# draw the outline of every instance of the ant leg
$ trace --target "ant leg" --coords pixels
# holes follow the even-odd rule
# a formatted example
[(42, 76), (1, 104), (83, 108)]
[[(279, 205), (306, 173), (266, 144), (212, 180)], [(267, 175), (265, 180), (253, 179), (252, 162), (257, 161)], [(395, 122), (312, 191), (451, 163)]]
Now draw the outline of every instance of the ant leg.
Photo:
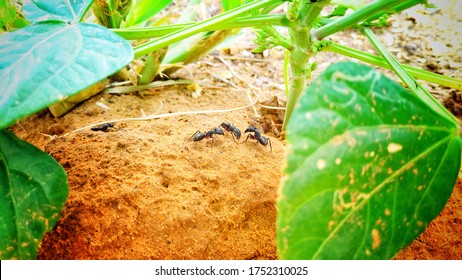
[(267, 139), (269, 143), (271, 152), (272, 152), (272, 149), (271, 140), (272, 139), (268, 138)]
[(239, 139), (236, 138), (233, 132), (231, 132), (231, 134), (233, 138), (234, 141), (238, 144), (239, 143)]
[(247, 141), (250, 136), (252, 140), (253, 139), (255, 138), (251, 137), (252, 136), (254, 135), (248, 134), (246, 139), (247, 140), (243, 141), (243, 143)]

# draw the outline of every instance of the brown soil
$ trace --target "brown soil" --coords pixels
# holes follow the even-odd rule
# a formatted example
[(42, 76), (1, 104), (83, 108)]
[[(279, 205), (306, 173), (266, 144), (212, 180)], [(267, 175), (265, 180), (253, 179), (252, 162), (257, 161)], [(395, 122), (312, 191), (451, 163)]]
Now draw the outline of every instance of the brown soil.
[[(196, 130), (204, 131), (220, 125), (222, 121), (232, 122), (243, 130), (252, 122), (246, 110), (234, 113), (207, 115), (194, 115), (143, 122), (128, 122), (121, 125), (117, 124), (107, 132), (94, 132), (89, 129), (47, 142), (43, 148), (55, 158), (66, 168), (69, 178), (70, 194), (61, 219), (54, 231), (45, 238), (38, 258), (81, 259), (253, 259), (275, 258), (275, 226), (276, 210), (274, 204), (279, 183), (281, 165), (285, 148), (276, 138), (272, 138), (272, 148), (256, 145), (254, 141), (237, 144), (229, 133), (224, 136), (217, 135), (213, 141), (205, 139), (198, 142), (188, 140)], [(138, 96), (97, 96), (60, 120), (53, 119), (48, 114), (24, 121), (22, 125), (29, 135), (39, 131), (51, 135), (54, 130), (66, 131), (99, 120), (130, 114), (140, 108), (147, 112), (154, 112), (162, 99), (165, 110), (180, 111), (193, 107), (201, 109), (245, 105), (245, 97), (242, 91), (222, 90), (204, 91), (203, 97), (196, 99), (178, 88), (164, 91), (159, 95), (142, 98)], [(111, 111), (98, 108), (93, 102), (103, 97), (110, 101)]]
[[(249, 105), (250, 85), (258, 89), (263, 100), (273, 96), (283, 96), (281, 66), (281, 50), (274, 50), (265, 58), (249, 53), (250, 45), (226, 52), (216, 52), (178, 72), (175, 77), (193, 79), (202, 86), (202, 95), (195, 99), (186, 86), (171, 86), (136, 94), (118, 96), (102, 93), (88, 100), (61, 118), (54, 118), (46, 111), (27, 118), (11, 128), (21, 138), (44, 150), (60, 162), (68, 173), (70, 194), (59, 222), (43, 240), (38, 259), (276, 259), (275, 226), (277, 211), (275, 204), (282, 175), (286, 144), (278, 139), (273, 131), (267, 131), (264, 119), (278, 123), (277, 116), (264, 114), (262, 119), (259, 106), (235, 111), (209, 114), (190, 114), (145, 121), (119, 122), (106, 132), (86, 129), (64, 135), (69, 132), (93, 123), (127, 117), (137, 117), (155, 112), (159, 114), (177, 112), (233, 108)], [(398, 254), (397, 259), (462, 259), (462, 183), (459, 182), (443, 212), (412, 245)], [(256, 144), (254, 140), (237, 144), (229, 133), (196, 142), (189, 139), (197, 130), (204, 131), (217, 126), (224, 121), (228, 121), (243, 130), (251, 124), (263, 128), (271, 140), (272, 148)], [(337, 60), (334, 56), (322, 54), (320, 68)], [(231, 80), (236, 87), (213, 78), (211, 73)], [(416, 29), (419, 25), (403, 16), (400, 20)], [(430, 89), (444, 95), (448, 90), (426, 84)], [(409, 38), (401, 43), (402, 52), (414, 39)], [(444, 65), (440, 72), (455, 71), (450, 65)], [(223, 56), (233, 67), (226, 67), (222, 61)], [(425, 56), (426, 62), (442, 57)], [(97, 103), (103, 103), (111, 109), (101, 108)], [(448, 55), (450, 61), (461, 61)], [(225, 58), (230, 53), (235, 56)]]

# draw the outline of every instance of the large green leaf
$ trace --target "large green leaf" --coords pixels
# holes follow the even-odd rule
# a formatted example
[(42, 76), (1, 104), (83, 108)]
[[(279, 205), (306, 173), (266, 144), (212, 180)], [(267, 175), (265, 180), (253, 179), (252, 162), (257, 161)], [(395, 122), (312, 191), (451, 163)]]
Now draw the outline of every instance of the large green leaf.
[(155, 1), (147, 0), (132, 0), (132, 6), (126, 18), (125, 25), (127, 27), (139, 24), (155, 15), (170, 4), (173, 0), (159, 0)]
[(6, 127), (21, 118), (47, 107), (80, 91), (117, 71), (133, 59), (133, 50), (128, 42), (112, 32), (101, 26), (84, 23), (70, 24), (58, 21), (48, 21), (35, 24), (4, 35), (0, 37), (0, 80), (2, 84), (2, 93), (0, 97), (0, 129)]
[(29, 144), (19, 139), (6, 129), (0, 132), (0, 259), (32, 259), (36, 258), (38, 247), (45, 233), (51, 229), (57, 221), (68, 194), (67, 179), (65, 171), (52, 157)]
[(318, 77), (302, 95), (288, 125), (287, 138), (291, 145), (286, 170), (287, 175), (278, 204), (277, 238), (279, 257), (285, 259), (387, 259), (392, 257), (402, 248), (414, 240), (444, 207), (453, 189), (460, 165), (461, 143), (456, 125), (430, 110), (425, 104), (396, 83), (369, 67), (349, 62), (334, 64)]
[(23, 14), (30, 22), (35, 23), (42, 21), (57, 20), (74, 23), (78, 22), (86, 12), (93, 0), (57, 0), (49, 1), (27, 0), (23, 0)]

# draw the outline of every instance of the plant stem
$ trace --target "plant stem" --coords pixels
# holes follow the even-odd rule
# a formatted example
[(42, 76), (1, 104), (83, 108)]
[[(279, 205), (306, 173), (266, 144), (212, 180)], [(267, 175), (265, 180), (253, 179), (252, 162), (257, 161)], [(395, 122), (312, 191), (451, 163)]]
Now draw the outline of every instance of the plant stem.
[[(288, 27), (293, 26), (293, 22), (288, 21), (285, 15), (272, 14), (270, 15), (261, 15), (241, 17), (229, 22), (223, 22), (209, 26), (202, 31), (228, 30), (231, 29), (249, 27), (270, 26), (270, 25), (277, 26), (283, 26)], [(182, 24), (174, 24), (165, 26), (138, 28), (110, 29), (114, 32), (125, 39), (130, 40), (134, 40), (161, 37), (183, 29), (192, 27), (195, 23), (184, 23)]]
[(160, 71), (159, 71), (161, 63), (167, 52), (168, 48), (169, 47), (166, 47), (148, 54), (145, 63), (145, 65), (140, 74), (141, 77), (140, 77), (138, 81), (138, 85), (145, 85), (150, 83), (153, 81)]
[(407, 86), (410, 92), (417, 96), (422, 100), (435, 112), (448, 120), (452, 122), (457, 126), (459, 126), (459, 122), (457, 118), (444, 108), (444, 106), (440, 103), (413, 78), (403, 67), (391, 54), (376, 36), (370, 28), (364, 27), (366, 28), (360, 28), (361, 32), (366, 36), (376, 49), (383, 57), (400, 78)]
[(289, 70), (290, 52), (287, 48), (284, 52), (284, 62), (283, 66), (284, 72), (284, 80), (285, 90), (286, 100), (289, 94), (290, 75)]
[[(195, 61), (215, 47), (219, 44), (233, 32), (232, 30), (220, 30), (214, 32), (208, 36), (204, 37), (195, 44), (191, 46), (189, 44), (185, 46), (184, 45), (185, 49), (179, 51), (172, 56), (165, 59), (164, 63), (169, 64), (175, 65), (177, 63), (181, 62), (181, 64), (185, 65), (194, 61)], [(163, 71), (163, 73), (169, 76), (175, 71), (181, 67), (179, 66), (174, 66)]]
[(112, 0), (106, 0), (104, 1), (95, 1), (94, 5), (89, 5), (88, 7), (92, 6), (93, 12), (100, 23), (104, 26), (110, 28), (116, 28), (120, 27), (120, 25), (124, 18), (127, 14), (131, 5), (131, 0), (127, 1), (124, 3), (118, 1)]
[[(427, 2), (427, 0), (409, 0), (407, 1), (402, 2), (404, 3), (400, 3), (395, 6), (391, 8), (391, 13), (399, 13), (403, 11), (416, 5), (421, 4)], [(377, 14), (372, 17), (367, 19), (367, 21), (370, 21), (375, 20), (382, 16), (386, 14), (390, 14), (390, 11), (385, 11)]]
[[(359, 9), (352, 13), (319, 28), (313, 32), (313, 36), (317, 39), (320, 40), (328, 36), (338, 32), (356, 25), (361, 22), (365, 21), (371, 17), (371, 15), (374, 15), (387, 9), (389, 9), (397, 5), (404, 5), (403, 0), (377, 0)], [(423, 2), (423, 0), (418, 1), (412, 0), (407, 1), (408, 2)]]
[[(194, 45), (201, 41), (201, 38), (205, 37), (205, 33), (201, 33), (187, 38), (183, 40), (169, 45), (169, 49), (163, 61), (164, 64), (170, 64), (173, 66), (170, 68), (164, 69), (163, 74), (170, 75), (169, 71), (173, 72), (180, 68), (180, 65), (175, 65), (175, 63), (182, 62), (186, 64), (189, 62), (184, 61), (191, 53), (197, 53), (198, 51), (192, 49)], [(190, 0), (184, 12), (183, 12), (178, 20), (178, 23), (194, 23), (199, 13), (202, 0)], [(232, 5), (232, 2), (223, 1), (224, 6), (229, 4)], [(196, 58), (200, 58), (200, 55), (192, 55)]]
[[(169, 76), (180, 67), (178, 63), (185, 65), (193, 61), (197, 60), (202, 56), (207, 53), (239, 29), (222, 29), (224, 30), (209, 31), (195, 35), (169, 46), (169, 51), (164, 59), (164, 63), (173, 65), (175, 65), (164, 70), (163, 73)], [(182, 15), (178, 23), (185, 23), (194, 22), (199, 10), (199, 5), (202, 0), (191, 0), (186, 10)], [(241, 0), (222, 0), (223, 11), (228, 11), (241, 5)]]
[[(381, 57), (370, 54), (332, 42), (332, 43), (320, 50), (325, 51), (337, 53), (346, 56), (387, 69), (391, 69), (390, 65)], [(404, 69), (410, 73), (415, 78), (438, 84), (444, 86), (453, 88), (458, 90), (462, 90), (462, 80), (453, 78), (416, 68), (407, 65), (403, 65)]]
[(290, 80), (289, 93), (287, 96), (286, 110), (282, 127), (284, 132), (289, 119), (297, 101), (306, 84), (306, 76), (309, 71), (307, 67), (311, 68), (308, 62), (312, 55), (312, 45), (313, 41), (310, 33), (312, 27), (317, 20), (320, 13), (324, 6), (328, 4), (329, 1), (321, 1), (313, 3), (309, 1), (305, 1), (302, 5), (294, 27), (290, 27), (289, 30), (292, 40), (293, 49), (290, 56), (291, 77)]
[(196, 23), (190, 26), (171, 33), (156, 40), (145, 43), (134, 48), (135, 53), (135, 57), (139, 57), (156, 50), (169, 45), (201, 32), (207, 31), (213, 26), (224, 22), (228, 22), (243, 14), (259, 9), (265, 6), (283, 2), (283, 0), (260, 0), (245, 4), (239, 7), (204, 21)]

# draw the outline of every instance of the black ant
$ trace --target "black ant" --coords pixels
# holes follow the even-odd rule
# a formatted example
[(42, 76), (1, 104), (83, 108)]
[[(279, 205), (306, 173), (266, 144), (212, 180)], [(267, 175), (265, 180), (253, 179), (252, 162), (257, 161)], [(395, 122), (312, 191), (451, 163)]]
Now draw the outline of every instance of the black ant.
[(111, 123), (107, 123), (91, 128), (92, 131), (101, 131), (105, 132), (110, 128), (115, 126)]
[(262, 136), (260, 132), (257, 128), (253, 126), (249, 126), (245, 131), (245, 133), (249, 132), (253, 132), (255, 134), (249, 134), (244, 142), (245, 142), (250, 138), (254, 140), (257, 140), (257, 143), (259, 143), (263, 145), (263, 146), (267, 146), (269, 142), (271, 153), (272, 151), (271, 139), (266, 137)]
[(227, 132), (231, 132), (232, 135), (235, 140), (236, 138), (238, 142), (241, 136), (241, 131), (236, 127), (227, 122), (222, 122), (220, 126), (224, 128)]
[(224, 135), (224, 131), (220, 128), (218, 127), (217, 129), (216, 127), (211, 130), (204, 132), (197, 131), (191, 136), (190, 140), (199, 141), (203, 140), (204, 139), (212, 138), (212, 146), (213, 144), (214, 139), (213, 135), (215, 134)]

